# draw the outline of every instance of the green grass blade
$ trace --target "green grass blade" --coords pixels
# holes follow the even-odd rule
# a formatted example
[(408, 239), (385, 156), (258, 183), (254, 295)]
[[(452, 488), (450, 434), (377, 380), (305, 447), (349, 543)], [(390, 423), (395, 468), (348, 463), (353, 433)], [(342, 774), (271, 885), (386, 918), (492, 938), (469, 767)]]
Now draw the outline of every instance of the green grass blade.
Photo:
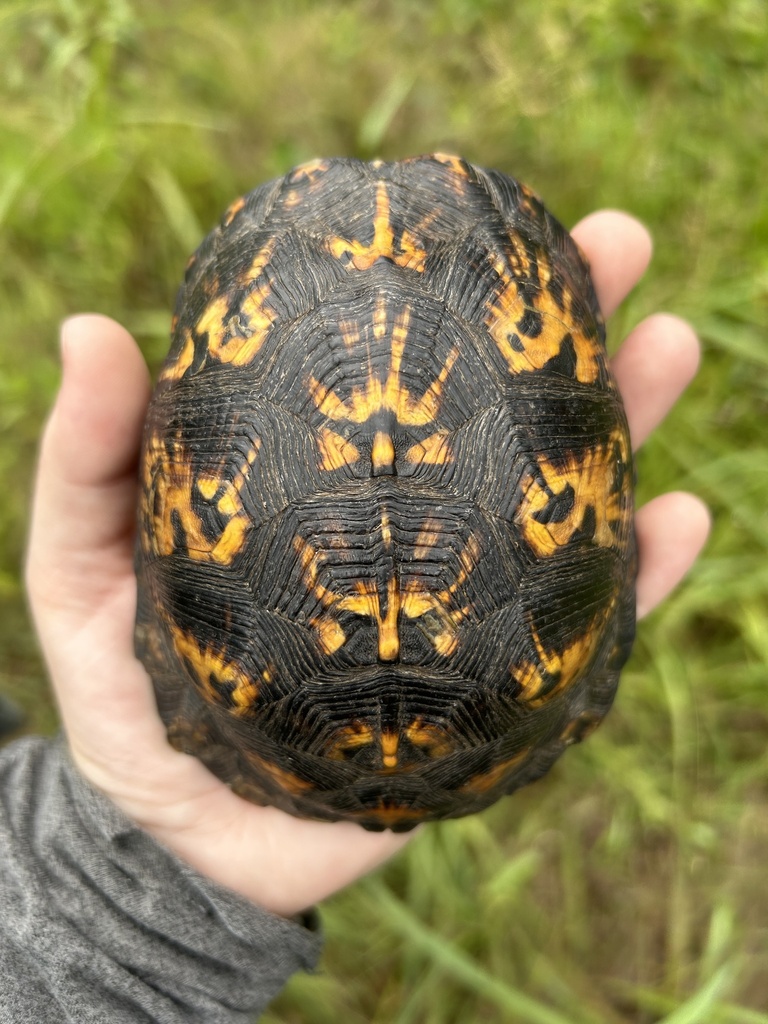
[(733, 962), (728, 962), (718, 969), (707, 984), (675, 1010), (661, 1020), (658, 1024), (706, 1024), (719, 997), (725, 990), (731, 986), (737, 974), (737, 968)]
[(380, 883), (373, 883), (369, 888), (380, 912), (391, 927), (409, 940), (454, 978), (475, 991), (484, 998), (494, 1003), (506, 1012), (515, 1014), (521, 1024), (575, 1024), (576, 1019), (572, 1016), (567, 1017), (513, 988), (498, 978), (491, 975), (462, 951), (422, 923)]
[(373, 103), (361, 121), (358, 136), (358, 143), (365, 152), (375, 153), (382, 144), (393, 120), (406, 100), (414, 85), (414, 77), (409, 72), (394, 76), (378, 100)]
[(728, 1004), (721, 1004), (716, 1007), (717, 1024), (768, 1024), (768, 1014), (747, 1008)]
[(147, 178), (171, 230), (177, 238), (182, 251), (190, 253), (198, 246), (205, 232), (177, 178), (166, 165), (157, 163), (148, 171)]

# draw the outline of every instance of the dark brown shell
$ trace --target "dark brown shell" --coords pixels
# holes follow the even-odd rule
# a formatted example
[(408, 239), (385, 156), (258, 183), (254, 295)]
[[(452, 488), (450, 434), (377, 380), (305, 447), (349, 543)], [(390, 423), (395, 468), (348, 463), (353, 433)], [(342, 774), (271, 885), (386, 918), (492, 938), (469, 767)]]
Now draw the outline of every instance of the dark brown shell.
[(543, 774), (569, 743), (581, 739), (607, 713), (634, 633), (632, 471), (627, 424), (605, 356), (604, 328), (586, 265), (567, 233), (529, 190), (505, 175), (437, 155), (394, 163), (322, 160), (307, 164), (237, 200), (191, 260), (179, 295), (171, 348), (150, 407), (145, 434), (137, 564), (139, 580), (137, 651), (152, 676), (172, 744), (199, 757), (240, 795), (310, 818), (353, 820), (368, 828), (406, 830), (421, 821), (471, 813)]

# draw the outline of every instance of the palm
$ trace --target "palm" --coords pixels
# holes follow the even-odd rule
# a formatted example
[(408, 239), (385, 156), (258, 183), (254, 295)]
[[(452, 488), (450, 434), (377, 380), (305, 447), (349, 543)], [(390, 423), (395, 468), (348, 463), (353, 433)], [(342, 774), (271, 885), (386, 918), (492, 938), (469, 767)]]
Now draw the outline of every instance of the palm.
[[(250, 805), (237, 798), (196, 760), (170, 748), (155, 708), (151, 684), (133, 653), (132, 638), (136, 598), (133, 568), (133, 525), (136, 496), (135, 467), (141, 426), (149, 391), (146, 369), (132, 339), (117, 324), (100, 316), (73, 320), (64, 335), (64, 383), (43, 441), (29, 553), (28, 580), (33, 608), (74, 758), (84, 775), (135, 820), (192, 866), (275, 912), (290, 914), (324, 897), (387, 858), (407, 841), (403, 836), (369, 833), (350, 823), (325, 824), (296, 819), (277, 810)], [(690, 328), (673, 317), (656, 315), (634, 329), (613, 364), (625, 401), (633, 442), (637, 447), (666, 413), (695, 371), (699, 349)], [(638, 611), (645, 614), (667, 594), (691, 565), (707, 533), (707, 513), (693, 496), (676, 493), (657, 498), (637, 514), (639, 550)], [(625, 215), (603, 212), (584, 220), (573, 233), (590, 260), (602, 308), (608, 316), (640, 277), (651, 253), (645, 229)]]

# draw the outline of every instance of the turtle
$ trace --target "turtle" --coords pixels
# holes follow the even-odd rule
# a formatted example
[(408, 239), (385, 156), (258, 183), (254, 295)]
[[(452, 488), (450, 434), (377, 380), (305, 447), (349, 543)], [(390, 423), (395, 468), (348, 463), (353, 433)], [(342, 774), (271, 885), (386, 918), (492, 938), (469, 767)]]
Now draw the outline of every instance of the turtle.
[(336, 158), (309, 161), (237, 199), (188, 262), (172, 322), (172, 341), (148, 410), (141, 457), (136, 564), (139, 588), (135, 646), (154, 683), (158, 706), (172, 746), (197, 757), (241, 797), (309, 819), (352, 821), (369, 830), (406, 831), (423, 822), (472, 814), (546, 773), (565, 748), (587, 736), (608, 712), (635, 628), (634, 472), (626, 417), (606, 356), (605, 328), (586, 260), (568, 233), (531, 189), (503, 173), (439, 153), (389, 162)]

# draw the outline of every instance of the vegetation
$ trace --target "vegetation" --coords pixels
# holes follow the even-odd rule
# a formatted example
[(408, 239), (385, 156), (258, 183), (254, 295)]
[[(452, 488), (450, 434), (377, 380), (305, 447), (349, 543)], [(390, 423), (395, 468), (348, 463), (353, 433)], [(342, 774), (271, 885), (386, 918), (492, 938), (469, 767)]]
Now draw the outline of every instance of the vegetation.
[(714, 534), (697, 569), (674, 597), (644, 623), (612, 715), (587, 745), (569, 752), (547, 779), (479, 816), (425, 829), (401, 858), (324, 907), (327, 949), (319, 976), (295, 978), (264, 1019), (268, 1022), (593, 1024), (768, 1024), (768, 696), (768, 201), (768, 16), (762, 0), (580, 0), (434, 0), (270, 0), (205, 3), (201, 0), (0, 0), (0, 428), (0, 689), (24, 703), (32, 730), (53, 731), (56, 721), (23, 603), (19, 572), (36, 439), (58, 383), (57, 322), (70, 313), (91, 308), (117, 317), (137, 334), (153, 368), (163, 356), (175, 289), (188, 254), (234, 196), (312, 155), (401, 156), (440, 148), (510, 172), (532, 185), (567, 224), (604, 204), (626, 208), (650, 225), (658, 244), (647, 279), (609, 326), (613, 343), (647, 313), (662, 308), (689, 317), (702, 336), (706, 359), (697, 382), (639, 457), (640, 497), (678, 486), (699, 492), (715, 513)]

